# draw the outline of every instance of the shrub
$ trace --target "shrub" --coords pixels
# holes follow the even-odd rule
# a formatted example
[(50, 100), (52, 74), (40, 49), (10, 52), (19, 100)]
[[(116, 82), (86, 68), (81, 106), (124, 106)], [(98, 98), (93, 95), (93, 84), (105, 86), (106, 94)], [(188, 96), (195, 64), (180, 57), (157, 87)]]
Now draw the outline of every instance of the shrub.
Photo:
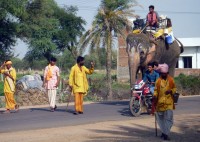
[(4, 94), (3, 84), (5, 83), (1, 82), (0, 83), (0, 96), (3, 96)]
[(198, 95), (200, 91), (200, 76), (196, 76), (192, 75), (187, 76), (183, 74), (181, 74), (177, 77), (175, 77), (175, 81), (177, 86), (177, 91), (181, 94), (185, 96), (186, 95)]

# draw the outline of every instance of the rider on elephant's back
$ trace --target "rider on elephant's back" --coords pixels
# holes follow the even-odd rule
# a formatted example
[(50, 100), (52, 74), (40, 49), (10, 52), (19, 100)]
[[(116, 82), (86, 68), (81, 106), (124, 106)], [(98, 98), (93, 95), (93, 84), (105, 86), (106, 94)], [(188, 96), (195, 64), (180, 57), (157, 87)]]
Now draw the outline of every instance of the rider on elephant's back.
[(155, 6), (151, 5), (149, 7), (149, 13), (147, 15), (147, 20), (146, 25), (151, 27), (156, 28), (158, 27), (158, 17), (159, 17), (157, 12), (155, 10), (154, 12), (154, 7)]
[(148, 69), (145, 73), (143, 79), (144, 82), (147, 82), (147, 80), (150, 85), (149, 88), (150, 86), (150, 90), (152, 94), (154, 93), (154, 89), (156, 80), (159, 78), (159, 72), (158, 74), (155, 70), (154, 72), (154, 64), (152, 63), (148, 63)]

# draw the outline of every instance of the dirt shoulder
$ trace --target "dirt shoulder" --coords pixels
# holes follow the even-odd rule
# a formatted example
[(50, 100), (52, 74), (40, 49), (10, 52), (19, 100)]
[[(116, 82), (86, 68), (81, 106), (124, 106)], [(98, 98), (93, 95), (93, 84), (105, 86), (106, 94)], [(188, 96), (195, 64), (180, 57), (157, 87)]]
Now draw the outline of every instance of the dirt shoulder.
[[(126, 121), (111, 121), (89, 124), (73, 126), (69, 126), (56, 128), (43, 129), (37, 130), (24, 131), (4, 133), (0, 133), (0, 138), (1, 142), (147, 142), (145, 141), (151, 142), (155, 142), (163, 141), (159, 137), (155, 137), (155, 125), (154, 116), (151, 116), (147, 118), (135, 119)], [(200, 137), (200, 114), (192, 114), (188, 115), (174, 115), (174, 125), (171, 132), (170, 137), (172, 142), (189, 142), (187, 141), (195, 142), (199, 141)], [(158, 134), (160, 135), (159, 129)]]

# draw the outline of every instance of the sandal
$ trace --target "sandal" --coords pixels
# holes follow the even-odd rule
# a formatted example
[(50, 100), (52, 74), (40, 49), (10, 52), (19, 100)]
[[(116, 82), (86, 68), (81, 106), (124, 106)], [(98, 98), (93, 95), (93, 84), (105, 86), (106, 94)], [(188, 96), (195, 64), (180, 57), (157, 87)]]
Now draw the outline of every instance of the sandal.
[(15, 112), (18, 112), (19, 110), (19, 105), (15, 105)]
[(5, 111), (1, 113), (5, 114), (9, 114), (10, 112), (10, 110), (5, 110)]

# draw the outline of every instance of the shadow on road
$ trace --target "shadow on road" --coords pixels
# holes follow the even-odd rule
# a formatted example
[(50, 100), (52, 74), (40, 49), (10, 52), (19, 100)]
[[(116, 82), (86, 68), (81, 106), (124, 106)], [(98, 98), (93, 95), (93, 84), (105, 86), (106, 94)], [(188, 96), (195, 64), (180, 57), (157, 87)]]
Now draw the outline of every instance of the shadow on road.
[[(70, 109), (67, 109), (67, 110), (64, 108), (58, 108), (53, 112), (66, 112), (64, 113), (68, 112), (66, 113), (72, 113), (73, 115), (74, 111), (75, 110)], [(49, 108), (31, 108), (30, 110), (29, 108), (30, 112), (39, 111), (51, 112)]]
[[(98, 104), (111, 105), (120, 106), (120, 110), (117, 111), (123, 116), (130, 117), (135, 117), (131, 114), (129, 106), (129, 101), (108, 101), (106, 102), (101, 102)], [(142, 112), (141, 115), (150, 115), (146, 112)]]
[[(142, 123), (138, 124), (133, 123), (131, 126), (125, 126), (115, 125), (113, 130), (104, 130), (92, 129), (91, 131), (96, 133), (100, 136), (94, 136), (96, 137), (91, 136), (89, 140), (86, 142), (102, 142), (100, 141), (109, 142), (146, 142), (144, 141), (153, 142), (159, 142), (163, 141), (160, 137), (160, 132), (158, 127), (158, 135), (156, 138), (155, 133), (155, 129), (141, 124)], [(181, 117), (179, 120), (179, 118), (175, 120), (175, 125), (173, 126), (171, 134), (170, 133), (171, 142), (190, 142), (188, 141), (195, 142), (199, 142), (200, 136), (200, 115), (196, 116), (189, 116), (183, 119)]]

